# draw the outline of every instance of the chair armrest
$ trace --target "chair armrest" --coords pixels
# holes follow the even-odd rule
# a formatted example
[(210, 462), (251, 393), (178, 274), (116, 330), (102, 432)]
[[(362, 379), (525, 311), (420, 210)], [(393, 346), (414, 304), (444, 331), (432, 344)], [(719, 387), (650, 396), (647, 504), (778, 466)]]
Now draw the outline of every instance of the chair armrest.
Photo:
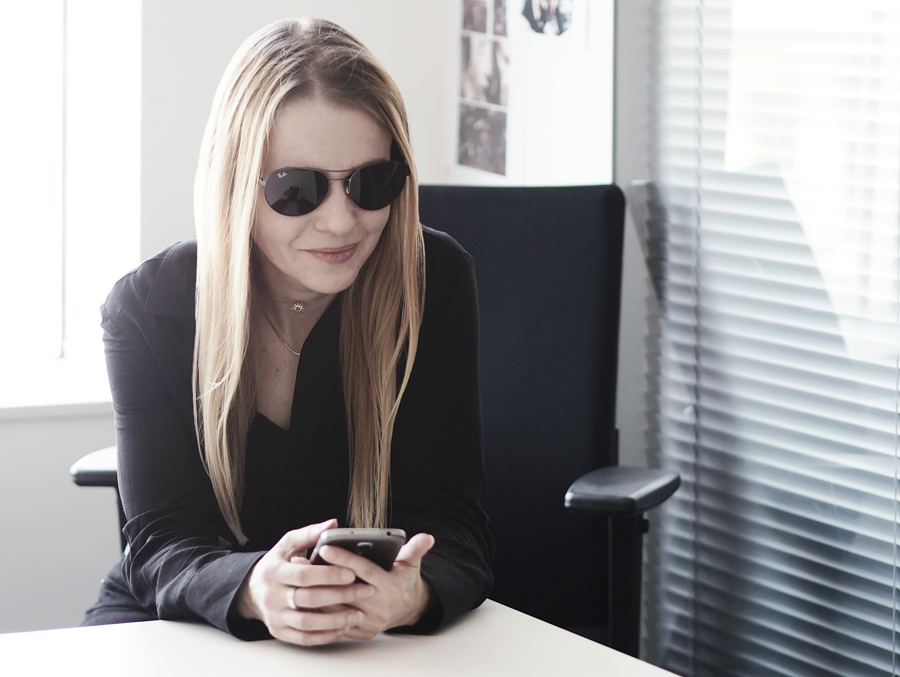
[(577, 479), (569, 488), (565, 497), (565, 507), (573, 511), (608, 517), (628, 517), (638, 515), (661, 504), (680, 486), (680, 476), (674, 472), (660, 469), (614, 466), (594, 470)]
[(94, 486), (117, 487), (117, 465), (116, 446), (95, 451), (83, 457), (70, 467), (70, 473), (75, 484), (79, 486)]

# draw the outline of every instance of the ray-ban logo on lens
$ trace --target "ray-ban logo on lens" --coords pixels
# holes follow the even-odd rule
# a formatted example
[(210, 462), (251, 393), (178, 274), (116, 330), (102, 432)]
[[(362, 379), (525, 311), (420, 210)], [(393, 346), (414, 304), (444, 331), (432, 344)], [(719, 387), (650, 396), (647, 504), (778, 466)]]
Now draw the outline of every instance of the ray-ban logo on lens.
[(281, 172), (277, 174), (278, 179), (279, 178), (283, 178), (287, 176), (287, 172)]

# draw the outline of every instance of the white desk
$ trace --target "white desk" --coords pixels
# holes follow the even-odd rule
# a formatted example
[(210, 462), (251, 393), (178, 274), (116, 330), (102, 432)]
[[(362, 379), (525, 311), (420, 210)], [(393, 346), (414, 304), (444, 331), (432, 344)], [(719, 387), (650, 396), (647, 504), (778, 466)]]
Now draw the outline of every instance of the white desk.
[(292, 676), (418, 677), (541, 676), (666, 677), (668, 672), (542, 622), (490, 601), (435, 636), (382, 635), (369, 642), (342, 640), (328, 647), (312, 649), (292, 646), (275, 641), (243, 642), (211, 627), (184, 622), (160, 621), (0, 635), (0, 670), (6, 675), (88, 675), (92, 677), (169, 677), (213, 675), (217, 677)]

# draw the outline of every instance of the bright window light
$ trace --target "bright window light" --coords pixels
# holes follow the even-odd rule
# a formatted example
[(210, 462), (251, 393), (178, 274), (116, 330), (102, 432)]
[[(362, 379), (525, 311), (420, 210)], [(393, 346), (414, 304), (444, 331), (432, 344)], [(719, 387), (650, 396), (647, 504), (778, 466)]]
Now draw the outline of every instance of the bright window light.
[(140, 255), (141, 31), (141, 0), (42, 0), (0, 3), (0, 78), (4, 85), (3, 105), (0, 109), (0, 198), (3, 240), (0, 249), (0, 310), (3, 314), (0, 349), (0, 410), (109, 401), (103, 358), (99, 308), (115, 281), (138, 264)]
[(0, 109), (0, 144), (4, 161), (0, 163), (0, 204), (2, 208), (3, 245), (0, 249), (0, 304), (4, 318), (4, 330), (0, 332), (0, 360), (34, 360), (60, 357), (62, 353), (63, 321), (64, 85), (64, 17), (62, 0), (36, 3), (3, 3), (0, 7), (0, 79), (4, 84), (4, 104)]

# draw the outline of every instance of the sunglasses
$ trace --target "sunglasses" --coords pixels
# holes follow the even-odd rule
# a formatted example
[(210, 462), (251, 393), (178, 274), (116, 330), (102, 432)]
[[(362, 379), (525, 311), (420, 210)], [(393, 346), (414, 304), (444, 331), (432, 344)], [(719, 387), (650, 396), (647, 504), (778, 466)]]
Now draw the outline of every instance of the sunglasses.
[(297, 216), (310, 213), (323, 203), (328, 193), (331, 181), (342, 181), (345, 185), (345, 192), (356, 205), (365, 210), (374, 211), (386, 207), (400, 195), (410, 172), (406, 163), (398, 161), (383, 161), (356, 169), (349, 177), (331, 179), (321, 171), (302, 168), (283, 168), (275, 170), (265, 179), (260, 178), (260, 183), (264, 188), (267, 203), (275, 212), (288, 216)]

